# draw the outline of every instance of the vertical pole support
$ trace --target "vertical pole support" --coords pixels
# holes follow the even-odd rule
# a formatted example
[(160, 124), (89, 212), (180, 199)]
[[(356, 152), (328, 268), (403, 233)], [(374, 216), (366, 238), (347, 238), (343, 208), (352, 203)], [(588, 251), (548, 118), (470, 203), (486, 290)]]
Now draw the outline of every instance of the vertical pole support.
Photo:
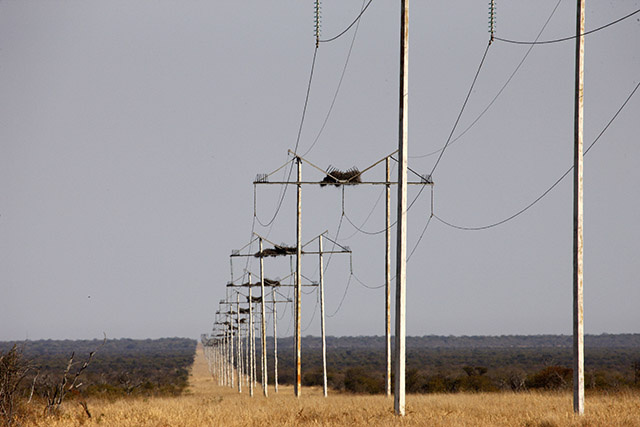
[(295, 327), (296, 341), (295, 368), (296, 372), (295, 393), (296, 397), (301, 397), (301, 257), (301, 205), (301, 197), (302, 187), (301, 183), (302, 175), (302, 163), (300, 158), (296, 156), (297, 168), (297, 219), (296, 236), (297, 240), (296, 249), (296, 290), (295, 295), (296, 299), (295, 306)]
[(321, 234), (318, 238), (319, 246), (319, 274), (320, 296), (321, 318), (322, 351), (323, 373), (323, 393), (324, 397), (327, 397), (327, 375), (326, 352), (325, 318), (324, 295), (324, 278), (323, 255), (323, 237)]
[(402, 0), (401, 17), (400, 75), (399, 102), (399, 156), (398, 189), (397, 236), (396, 312), (395, 335), (395, 368), (394, 410), (396, 415), (405, 416), (405, 384), (406, 350), (405, 346), (406, 338), (406, 260), (407, 190), (408, 133), (408, 47), (409, 25), (409, 0)]
[(575, 87), (574, 148), (574, 187), (573, 220), (573, 390), (573, 400), (574, 412), (580, 415), (584, 415), (584, 324), (583, 301), (583, 112), (584, 100), (583, 96), (584, 90), (584, 42), (585, 0), (578, 0), (577, 5)]
[(390, 165), (390, 158), (386, 157), (386, 184), (385, 188), (386, 196), (385, 246), (385, 330), (386, 352), (385, 390), (387, 397), (391, 395), (391, 306), (391, 218), (391, 195), (390, 182), (391, 178)]
[[(267, 372), (267, 364), (266, 341), (266, 324), (265, 301), (264, 278), (264, 257), (260, 256), (261, 294), (261, 365), (262, 377), (263, 393), (266, 398), (268, 395), (268, 389), (267, 385), (268, 381)], [(259, 238), (260, 254), (263, 250), (263, 239)]]

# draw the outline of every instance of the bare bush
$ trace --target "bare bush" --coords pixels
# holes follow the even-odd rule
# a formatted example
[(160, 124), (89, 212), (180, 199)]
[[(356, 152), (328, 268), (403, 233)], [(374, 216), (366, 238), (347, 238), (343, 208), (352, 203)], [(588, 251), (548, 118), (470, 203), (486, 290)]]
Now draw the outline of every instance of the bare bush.
[[(106, 343), (106, 335), (104, 340), (100, 346), (95, 350), (90, 352), (87, 358), (80, 367), (76, 369), (75, 374), (70, 373), (75, 364), (74, 361), (75, 352), (72, 353), (65, 370), (60, 381), (46, 387), (45, 394), (46, 402), (45, 413), (50, 414), (58, 413), (60, 407), (67, 394), (71, 392), (77, 396), (81, 396), (78, 388), (83, 385), (79, 380), (80, 375), (89, 365), (96, 351)], [(80, 404), (90, 419), (91, 416), (85, 400), (81, 398)]]
[(16, 417), (16, 410), (18, 405), (19, 387), (21, 383), (27, 375), (27, 373), (33, 369), (28, 360), (23, 356), (21, 348), (15, 343), (12, 348), (5, 353), (0, 352), (0, 416), (4, 425), (8, 426), (12, 425)]

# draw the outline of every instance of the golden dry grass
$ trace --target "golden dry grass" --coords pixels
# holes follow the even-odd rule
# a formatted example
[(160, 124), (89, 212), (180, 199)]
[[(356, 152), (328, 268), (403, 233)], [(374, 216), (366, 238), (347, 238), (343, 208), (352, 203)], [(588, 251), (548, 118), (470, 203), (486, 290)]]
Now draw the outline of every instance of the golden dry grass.
[(60, 417), (39, 417), (30, 425), (49, 426), (155, 426), (295, 426), (315, 425), (330, 426), (388, 426), (392, 425), (431, 426), (640, 426), (640, 394), (600, 394), (587, 396), (587, 414), (582, 417), (573, 416), (571, 395), (567, 393), (502, 393), (411, 395), (407, 397), (407, 416), (397, 418), (393, 413), (393, 399), (382, 396), (361, 396), (331, 393), (327, 399), (323, 398), (320, 389), (304, 388), (302, 398), (294, 398), (291, 387), (282, 387), (277, 396), (270, 387), (270, 397), (264, 398), (258, 389), (252, 399), (245, 390), (242, 394), (227, 387), (219, 387), (209, 374), (202, 351), (199, 347), (191, 374), (189, 393), (178, 398), (135, 398), (110, 401), (91, 399), (88, 406), (94, 416), (89, 420), (78, 405), (68, 401)]

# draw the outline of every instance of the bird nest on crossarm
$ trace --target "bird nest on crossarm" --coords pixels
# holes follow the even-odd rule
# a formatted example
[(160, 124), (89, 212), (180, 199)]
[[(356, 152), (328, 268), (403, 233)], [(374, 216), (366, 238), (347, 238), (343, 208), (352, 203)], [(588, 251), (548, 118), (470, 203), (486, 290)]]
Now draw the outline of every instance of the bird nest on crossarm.
[(296, 247), (291, 247), (283, 245), (275, 245), (274, 248), (268, 248), (258, 252), (256, 252), (254, 256), (258, 258), (265, 257), (271, 257), (289, 255), (296, 254)]
[(338, 188), (341, 185), (352, 185), (356, 184), (361, 183), (361, 172), (355, 167), (350, 168), (346, 171), (342, 171), (331, 166), (327, 170), (327, 174), (320, 184), (323, 187), (327, 185), (333, 185)]

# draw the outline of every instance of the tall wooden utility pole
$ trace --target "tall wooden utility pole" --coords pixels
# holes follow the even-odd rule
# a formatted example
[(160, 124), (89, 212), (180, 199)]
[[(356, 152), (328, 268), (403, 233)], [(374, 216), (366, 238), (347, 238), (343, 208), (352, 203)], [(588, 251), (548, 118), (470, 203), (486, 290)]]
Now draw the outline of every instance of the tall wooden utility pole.
[(302, 206), (301, 198), (302, 188), (301, 184), (302, 174), (302, 165), (300, 157), (296, 157), (297, 169), (297, 219), (296, 236), (297, 240), (296, 249), (296, 255), (295, 300), (295, 332), (296, 336), (295, 341), (296, 346), (295, 353), (296, 376), (295, 389), (295, 393), (296, 397), (300, 397), (301, 393), (301, 260), (302, 256), (301, 235), (301, 210)]
[(574, 393), (573, 400), (574, 412), (580, 415), (584, 415), (584, 324), (583, 301), (583, 118), (584, 66), (584, 42), (585, 0), (578, 0), (577, 5), (575, 83), (574, 162), (573, 247), (573, 385)]
[(405, 416), (405, 378), (406, 356), (405, 340), (406, 336), (406, 237), (407, 215), (407, 170), (408, 148), (408, 47), (409, 25), (409, 0), (402, 0), (401, 19), (400, 69), (399, 118), (399, 157), (398, 190), (397, 235), (397, 247), (396, 302), (395, 345), (395, 372), (394, 409), (396, 415)]
[(389, 396), (391, 395), (391, 330), (391, 221), (390, 217), (391, 213), (391, 199), (390, 182), (391, 178), (390, 163), (390, 157), (386, 157), (386, 184), (385, 188), (386, 196), (385, 243), (385, 330), (386, 352), (386, 366), (385, 387), (386, 395)]
[[(260, 268), (261, 306), (261, 363), (263, 393), (266, 398), (268, 395), (267, 380), (267, 363), (266, 340), (266, 324), (265, 301), (264, 278), (264, 257), (260, 256)], [(262, 238), (259, 238), (259, 249), (261, 254), (263, 250), (263, 242)]]

